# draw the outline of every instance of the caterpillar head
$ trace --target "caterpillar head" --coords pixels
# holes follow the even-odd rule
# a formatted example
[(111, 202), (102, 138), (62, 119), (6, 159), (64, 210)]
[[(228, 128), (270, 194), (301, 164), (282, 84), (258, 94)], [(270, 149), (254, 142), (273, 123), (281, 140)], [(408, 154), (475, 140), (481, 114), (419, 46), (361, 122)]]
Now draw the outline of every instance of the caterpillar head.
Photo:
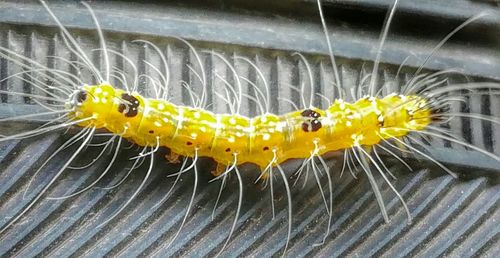
[(77, 125), (84, 126), (91, 126), (99, 128), (106, 126), (106, 118), (109, 112), (114, 106), (115, 89), (111, 86), (107, 84), (100, 84), (98, 85), (85, 85), (73, 92), (66, 104), (66, 108), (71, 110), (69, 115), (75, 120), (85, 120)]

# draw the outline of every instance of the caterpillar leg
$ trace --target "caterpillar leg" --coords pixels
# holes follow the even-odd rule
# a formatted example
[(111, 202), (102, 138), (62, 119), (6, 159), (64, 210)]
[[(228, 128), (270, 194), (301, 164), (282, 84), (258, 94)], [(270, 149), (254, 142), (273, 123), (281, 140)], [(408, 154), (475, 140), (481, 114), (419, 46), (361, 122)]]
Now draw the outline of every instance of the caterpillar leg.
[(165, 155), (165, 159), (170, 163), (172, 164), (176, 164), (180, 163), (180, 157), (181, 155), (172, 151), (170, 151), (170, 153)]
[(269, 167), (262, 168), (261, 166), (260, 171), (261, 171), (259, 176), (259, 180), (261, 179), (265, 182), (269, 179), (270, 171), (269, 172)]
[(225, 171), (226, 173), (227, 166), (220, 163), (217, 163), (216, 167), (215, 169), (211, 171), (211, 174), (216, 177), (217, 177), (221, 176)]

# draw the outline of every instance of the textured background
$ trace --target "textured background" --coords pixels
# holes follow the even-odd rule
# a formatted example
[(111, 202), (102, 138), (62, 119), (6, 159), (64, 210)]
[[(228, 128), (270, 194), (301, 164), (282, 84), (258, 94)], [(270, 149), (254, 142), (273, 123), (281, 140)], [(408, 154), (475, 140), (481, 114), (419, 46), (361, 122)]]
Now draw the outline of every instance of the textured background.
[[(313, 247), (323, 236), (327, 219), (322, 199), (313, 181), (301, 188), (301, 181), (293, 189), (293, 232), (288, 254), (292, 256), (378, 256), (393, 257), (416, 256), (494, 256), (499, 253), (500, 185), (498, 163), (448, 142), (432, 141), (433, 156), (449, 165), (460, 174), (460, 179), (454, 179), (428, 162), (409, 160), (415, 169), (412, 173), (389, 157), (385, 161), (398, 178), (394, 183), (408, 204), (415, 221), (410, 225), (398, 200), (385, 184), (381, 188), (391, 219), (389, 224), (384, 223), (368, 181), (361, 173), (356, 181), (347, 173), (340, 178), (341, 161), (330, 159), (334, 181), (334, 204), (332, 229), (324, 245)], [(188, 2), (181, 4), (138, 3), (112, 1), (104, 3), (91, 3), (104, 30), (108, 45), (131, 58), (142, 72), (151, 73), (141, 59), (159, 65), (160, 61), (152, 49), (129, 42), (134, 39), (147, 39), (158, 45), (168, 57), (171, 74), (171, 97), (174, 102), (189, 104), (189, 95), (179, 84), (182, 79), (198, 90), (201, 86), (185, 64), (195, 64), (194, 56), (185, 45), (174, 37), (185, 37), (200, 51), (213, 50), (226, 56), (243, 76), (253, 79), (257, 76), (249, 65), (231, 58), (236, 55), (248, 57), (260, 67), (271, 86), (272, 95), (298, 102), (301, 96), (288, 86), (308, 81), (305, 67), (293, 53), (302, 52), (311, 64), (315, 91), (333, 98), (331, 67), (314, 1), (284, 1), (280, 3), (229, 1)], [(208, 183), (213, 163), (204, 159), (193, 211), (179, 237), (170, 247), (166, 248), (181, 223), (193, 186), (193, 174), (184, 175), (167, 202), (157, 205), (174, 181), (165, 175), (178, 170), (179, 166), (168, 164), (162, 158), (163, 150), (156, 157), (155, 168), (145, 188), (127, 209), (103, 228), (96, 228), (127, 200), (143, 179), (148, 163), (139, 168), (119, 187), (108, 191), (96, 188), (76, 197), (62, 201), (42, 200), (13, 227), (0, 236), (0, 254), (24, 256), (103, 256), (166, 255), (213, 256), (220, 250), (227, 236), (236, 209), (238, 189), (236, 180), (230, 180), (212, 219), (212, 212), (219, 187), (218, 183)], [(421, 63), (440, 39), (469, 17), (489, 8), (493, 14), (466, 28), (447, 43), (425, 67), (431, 71), (449, 68), (459, 68), (465, 75), (450, 76), (449, 82), (500, 80), (500, 25), (500, 11), (490, 3), (461, 0), (403, 2), (398, 10), (382, 58), (380, 78), (394, 89), (410, 78), (414, 67)], [(371, 71), (371, 62), (386, 10), (391, 1), (325, 1), (325, 10), (338, 59), (342, 82), (345, 87), (355, 87), (363, 76)], [(67, 157), (61, 155), (42, 169), (23, 200), (23, 194), (31, 178), (43, 161), (69, 137), (59, 132), (32, 139), (0, 143), (0, 225), (19, 212), (51, 178)], [(269, 190), (253, 184), (256, 174), (254, 166), (246, 166), (243, 209), (235, 233), (223, 256), (280, 256), (286, 240), (287, 214), (285, 193), (280, 180), (276, 182), (276, 218), (272, 218)], [(6, 1), (0, 4), (0, 44), (53, 67), (75, 72), (61, 62), (45, 56), (73, 58), (59, 36), (52, 20), (38, 3)], [(90, 50), (99, 47), (94, 27), (87, 11), (80, 4), (50, 1), (53, 10), (97, 63), (102, 64), (99, 54)], [(450, 125), (452, 129), (478, 146), (500, 154), (499, 126), (456, 118)], [(68, 171), (45, 196), (62, 196), (85, 186), (97, 178), (109, 161), (109, 155), (84, 171)], [(215, 73), (230, 79), (230, 73), (222, 61), (209, 54), (200, 52), (207, 71), (210, 109), (223, 113), (227, 106), (212, 93), (219, 92), (222, 86)], [(41, 110), (21, 98), (1, 95), (0, 118)], [(500, 96), (478, 96), (467, 99), (471, 111), (500, 116)], [(119, 161), (98, 185), (104, 187), (120, 181), (137, 149), (120, 151)], [(7, 80), (0, 83), (2, 90), (22, 91), (28, 86), (19, 80)], [(10, 123), (0, 122), (0, 133), (10, 132), (34, 125), (30, 123)], [(0, 63), (0, 77), (4, 78), (18, 70), (3, 59)], [(282, 113), (293, 109), (287, 102), (273, 101), (271, 112)], [(92, 159), (98, 150), (89, 147), (76, 163), (84, 164)], [(121, 58), (112, 58), (112, 64), (126, 71), (131, 70)], [(243, 113), (251, 115), (257, 111), (252, 103), (243, 102)], [(407, 56), (411, 56), (398, 78), (394, 78), (400, 65)], [(285, 165), (290, 176), (298, 165), (296, 161)], [(152, 94), (146, 82), (140, 88), (145, 95)], [(453, 109), (465, 111), (469, 108), (459, 104)], [(326, 103), (317, 99), (314, 104), (325, 107)]]

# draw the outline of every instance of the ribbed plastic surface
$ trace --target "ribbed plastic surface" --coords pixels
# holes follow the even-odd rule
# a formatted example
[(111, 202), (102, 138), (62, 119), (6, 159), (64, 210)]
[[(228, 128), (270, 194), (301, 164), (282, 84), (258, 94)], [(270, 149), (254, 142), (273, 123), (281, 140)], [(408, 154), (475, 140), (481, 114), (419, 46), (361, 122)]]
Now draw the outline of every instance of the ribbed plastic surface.
[[(323, 239), (328, 219), (321, 196), (313, 178), (304, 186), (301, 180), (293, 189), (293, 231), (288, 253), (289, 257), (304, 256), (375, 256), (392, 257), (477, 256), (494, 257), (499, 253), (500, 185), (497, 163), (446, 142), (434, 141), (435, 156), (442, 161), (454, 164), (462, 178), (455, 179), (428, 163), (412, 162), (413, 173), (389, 158), (385, 161), (398, 178), (394, 183), (407, 201), (414, 220), (410, 226), (400, 203), (382, 179), (377, 178), (391, 218), (391, 223), (384, 223), (369, 183), (361, 172), (356, 180), (347, 172), (340, 178), (341, 161), (329, 158), (334, 183), (333, 221), (330, 233), (323, 245), (314, 246)], [(0, 237), (0, 255), (33, 256), (214, 256), (224, 244), (232, 222), (237, 203), (238, 189), (236, 180), (230, 180), (212, 217), (212, 212), (219, 189), (219, 182), (208, 183), (213, 165), (208, 159), (200, 163), (200, 176), (193, 210), (178, 238), (169, 246), (170, 241), (180, 225), (193, 188), (194, 177), (191, 173), (184, 175), (167, 201), (159, 203), (174, 183), (174, 178), (166, 176), (180, 169), (178, 165), (169, 164), (163, 159), (164, 149), (155, 158), (154, 170), (145, 188), (126, 210), (104, 227), (96, 227), (114, 213), (130, 196), (140, 183), (149, 165), (147, 161), (121, 185), (111, 190), (93, 189), (76, 197), (61, 201), (43, 199), (13, 227)], [(228, 107), (214, 95), (224, 87), (215, 74), (230, 79), (232, 75), (222, 61), (210, 54), (212, 50), (224, 54), (236, 67), (240, 75), (255, 81), (257, 75), (248, 64), (231, 59), (236, 55), (248, 57), (256, 63), (269, 81), (272, 95), (299, 103), (300, 95), (288, 86), (309, 82), (305, 67), (292, 52), (307, 49), (315, 38), (318, 44), (306, 56), (311, 65), (315, 91), (333, 98), (331, 67), (327, 56), (316, 54), (324, 51), (322, 34), (317, 22), (310, 18), (304, 28), (299, 19), (269, 18), (261, 13), (250, 12), (242, 15), (235, 11), (218, 11), (190, 6), (135, 5), (113, 2), (94, 6), (105, 29), (108, 45), (132, 59), (140, 71), (149, 72), (142, 58), (160, 67), (160, 61), (152, 49), (129, 42), (133, 39), (147, 39), (158, 45), (166, 53), (171, 71), (171, 97), (174, 102), (190, 104), (189, 93), (178, 84), (183, 79), (199, 91), (200, 84), (185, 65), (197, 62), (188, 47), (170, 36), (184, 36), (198, 40), (192, 43), (202, 56), (209, 81), (209, 108), (217, 112), (225, 112)], [(68, 135), (57, 133), (31, 139), (0, 143), (0, 226), (17, 214), (46, 185), (68, 157), (62, 154), (33, 176), (41, 164), (67, 139)], [(269, 189), (252, 183), (257, 175), (254, 166), (242, 167), (245, 182), (243, 207), (236, 231), (224, 252), (223, 256), (281, 256), (286, 239), (287, 213), (285, 193), (280, 180), (275, 181), (275, 216), (273, 220)], [(53, 27), (47, 28), (36, 24), (53, 24), (38, 4), (8, 2), (0, 10), (3, 15), (0, 43), (49, 66), (72, 70), (61, 62), (44, 56), (72, 57)], [(467, 74), (488, 78), (465, 78), (459, 75), (450, 78), (450, 82), (459, 82), (468, 79), (481, 81), (498, 78), (498, 73), (478, 68), (489, 63), (490, 67), (500, 67), (500, 59), (488, 45), (494, 40), (465, 48), (468, 33), (439, 52), (427, 68), (459, 67)], [(358, 85), (361, 78), (371, 71), (370, 65), (358, 59), (371, 59), (369, 51), (373, 44), (356, 44), (369, 38), (378, 43), (378, 31), (350, 24), (344, 21), (345, 38), (339, 38), (341, 79), (344, 85)], [(394, 80), (401, 56), (413, 54), (419, 57), (434, 47), (422, 48), (418, 33), (413, 39), (396, 34), (388, 46), (385, 62), (397, 65), (381, 65), (380, 78), (396, 86), (412, 76), (405, 70)], [(84, 187), (94, 181), (110, 162), (107, 155), (85, 170), (67, 171), (47, 193), (46, 197), (62, 196)], [(64, 22), (82, 28), (73, 32), (86, 51), (99, 47), (87, 12), (73, 4), (54, 3), (54, 9)], [(453, 130), (480, 147), (499, 152), (500, 141), (495, 133), (500, 127), (489, 123), (473, 123), (464, 119), (451, 124)], [(121, 151), (113, 168), (98, 185), (104, 187), (118, 183), (132, 163), (128, 159), (137, 154), (137, 148)], [(21, 97), (2, 96), (1, 117), (36, 112), (36, 108)], [(500, 96), (479, 96), (468, 99), (472, 110), (500, 116)], [(169, 26), (157, 20), (161, 17), (159, 10), (169, 10), (164, 19), (191, 28), (201, 28), (204, 34), (179, 30), (159, 30), (157, 37), (150, 30), (139, 36), (137, 30), (151, 26)], [(27, 89), (21, 80), (8, 80), (0, 83), (2, 89), (22, 91)], [(2, 123), (0, 132), (9, 132), (30, 126), (25, 123)], [(92, 160), (98, 149), (89, 147), (76, 163), (82, 165)], [(5, 77), (16, 72), (16, 67), (0, 60), (0, 77)], [(274, 101), (271, 112), (282, 113), (292, 109), (290, 103)], [(243, 112), (251, 116), (257, 109), (251, 102), (244, 102)], [(121, 58), (113, 58), (112, 63), (120, 69), (130, 70)], [(16, 7), (21, 18), (10, 18), (7, 7)], [(284, 166), (290, 176), (299, 164), (292, 162)], [(141, 90), (148, 96), (150, 87), (145, 83)], [(149, 12), (151, 21), (136, 15)], [(325, 107), (327, 103), (317, 98), (316, 105)], [(242, 46), (241, 36), (250, 39), (248, 44)], [(93, 61), (101, 60), (99, 54), (94, 52)], [(398, 49), (398, 45), (415, 47), (407, 49)], [(256, 17), (266, 20), (265, 28)], [(278, 47), (279, 35), (285, 43)], [(32, 22), (15, 25), (24, 19)], [(217, 34), (232, 29), (232, 34)], [(293, 41), (301, 37), (306, 38), (303, 42)], [(244, 85), (244, 91), (250, 92), (248, 85)], [(217, 30), (221, 23), (227, 26)], [(277, 37), (265, 38), (274, 33)], [(230, 28), (231, 22), (239, 24)]]
[[(498, 181), (487, 177), (473, 176), (469, 179), (455, 180), (439, 171), (419, 170), (409, 173), (399, 166), (391, 166), (392, 171), (401, 171), (395, 184), (406, 199), (415, 219), (411, 225), (407, 225), (407, 219), (398, 201), (386, 186), (381, 188), (392, 220), (389, 224), (384, 224), (369, 184), (362, 175), (358, 181), (346, 174), (340, 179), (338, 171), (334, 173), (334, 220), (331, 233), (323, 246), (313, 247), (323, 236), (327, 218), (321, 196), (314, 184), (304, 189), (296, 186), (293, 192), (294, 220), (289, 256), (307, 256), (313, 254), (324, 256), (371, 255), (391, 257), (416, 255), (435, 256), (446, 254), (453, 256), (472, 256), (481, 255), (494, 257), (498, 250), (498, 197), (500, 189)], [(215, 255), (224, 242), (234, 214), (237, 197), (237, 186), (234, 181), (227, 186), (213, 220), (211, 216), (219, 185), (206, 183), (211, 178), (205, 173), (201, 178), (193, 212), (178, 239), (167, 249), (168, 243), (180, 224), (193, 184), (193, 175), (185, 176), (175, 189), (169, 200), (155, 207), (171, 186), (173, 180), (165, 176), (177, 168), (158, 160), (149, 184), (134, 202), (117, 218), (102, 228), (94, 228), (114, 211), (127, 199), (143, 177), (143, 168), (132, 174), (125, 184), (111, 191), (97, 189), (65, 201), (42, 201), (2, 238), (1, 253), (21, 256), (44, 255), (62, 256), (147, 255)], [(224, 254), (230, 256), (268, 256), (280, 254), (286, 235), (286, 209), (282, 189), (276, 190), (276, 218), (272, 218), (268, 191), (261, 190), (247, 177), (242, 214), (237, 231)], [(22, 195), (34, 170), (40, 162), (39, 156), (46, 157), (54, 147), (60, 144), (59, 136), (49, 136), (30, 143), (22, 142), (2, 145), (2, 162), (5, 166), (2, 172), (2, 218), (12, 216), (44, 185), (60, 164), (53, 163), (43, 170), (23, 202)], [(60, 196), (88, 184), (96, 178), (99, 169), (90, 169), (84, 172), (69, 172), (47, 196)], [(100, 185), (116, 183), (124, 173), (125, 159), (121, 160)], [(106, 160), (101, 160), (96, 166), (106, 166)]]

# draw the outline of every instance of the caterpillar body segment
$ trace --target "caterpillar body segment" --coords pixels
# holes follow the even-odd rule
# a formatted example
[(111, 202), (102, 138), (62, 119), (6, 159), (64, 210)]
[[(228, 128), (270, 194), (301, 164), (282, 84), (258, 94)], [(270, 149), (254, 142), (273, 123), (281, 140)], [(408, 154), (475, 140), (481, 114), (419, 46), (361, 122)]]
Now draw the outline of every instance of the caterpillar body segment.
[(84, 127), (91, 125), (98, 128), (104, 128), (113, 133), (129, 139), (140, 146), (164, 146), (170, 148), (173, 152), (183, 156), (194, 157), (194, 155), (210, 157), (220, 164), (233, 164), (235, 154), (238, 158), (234, 165), (246, 163), (258, 164), (263, 170), (272, 162), (279, 164), (289, 159), (310, 157), (312, 150), (318, 156), (328, 152), (351, 148), (355, 146), (370, 146), (392, 137), (402, 137), (413, 131), (423, 130), (432, 120), (430, 116), (432, 112), (426, 100), (416, 95), (404, 96), (391, 94), (383, 98), (365, 97), (352, 104), (338, 100), (325, 110), (314, 108), (299, 110), (279, 116), (271, 114), (266, 114), (250, 118), (243, 116), (227, 114), (216, 114), (202, 109), (175, 105), (165, 100), (145, 98), (136, 93), (130, 94), (106, 84), (92, 86), (85, 86), (75, 94), (77, 101), (73, 114), (75, 120), (93, 118), (78, 124)]

